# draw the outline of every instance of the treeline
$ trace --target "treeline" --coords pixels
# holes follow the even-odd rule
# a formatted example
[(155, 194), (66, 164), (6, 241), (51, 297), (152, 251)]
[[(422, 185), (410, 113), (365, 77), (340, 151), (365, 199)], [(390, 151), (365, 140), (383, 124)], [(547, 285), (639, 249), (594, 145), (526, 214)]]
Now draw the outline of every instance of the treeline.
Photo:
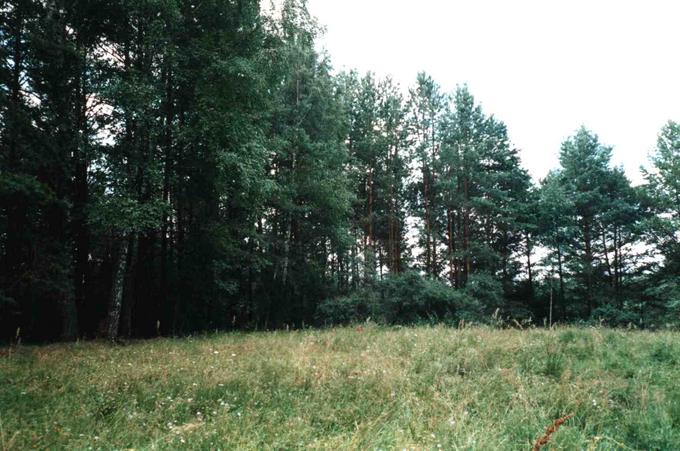
[(560, 167), (535, 186), (523, 168), (503, 123), (483, 112), (465, 86), (449, 96), (426, 74), (421, 74), (406, 95), (393, 81), (355, 73), (333, 74), (328, 57), (314, 49), (319, 29), (302, 0), (286, 0), (277, 8), (261, 10), (259, 1), (112, 0), (6, 0), (0, 2), (0, 339), (54, 340), (81, 337), (170, 335), (210, 329), (291, 327), (356, 320), (372, 314), (387, 322), (488, 318), (492, 314), (540, 320), (551, 315), (555, 321), (598, 320), (643, 326), (680, 323), (680, 125), (671, 122), (662, 129), (645, 186), (633, 187), (622, 171), (610, 164), (611, 150), (583, 127), (561, 147)]

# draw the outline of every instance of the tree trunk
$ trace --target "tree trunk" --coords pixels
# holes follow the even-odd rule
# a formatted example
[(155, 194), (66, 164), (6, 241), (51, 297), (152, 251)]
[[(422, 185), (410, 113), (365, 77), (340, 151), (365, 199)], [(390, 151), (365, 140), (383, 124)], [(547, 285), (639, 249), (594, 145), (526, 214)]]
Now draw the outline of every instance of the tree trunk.
[(431, 223), (429, 181), (429, 172), (427, 166), (423, 165), (423, 170), (424, 196), (425, 214), (426, 242), (426, 257), (425, 270), (426, 274), (431, 275), (432, 273), (432, 238)]
[(286, 234), (284, 241), (284, 255), (282, 267), (282, 283), (285, 287), (287, 281), (288, 269), (290, 257), (290, 251), (292, 235), (292, 230), (293, 224), (292, 213), (289, 212), (287, 215)]
[(564, 288), (563, 270), (562, 259), (561, 246), (559, 243), (557, 247), (558, 261), (559, 288), (560, 292), (561, 318), (564, 322), (566, 319), (566, 304)]
[(464, 230), (463, 232), (464, 236), (463, 246), (465, 263), (464, 284), (466, 283), (469, 276), (471, 272), (471, 258), (469, 250), (470, 236), (470, 223), (469, 192), (469, 182), (466, 176), (464, 183), (464, 193), (466, 205), (465, 207)]
[(436, 163), (436, 159), (437, 151), (435, 125), (436, 118), (433, 113), (430, 118), (431, 124), (430, 134), (431, 140), (431, 157), (430, 180), (430, 198), (428, 202), (429, 208), (428, 219), (430, 223), (430, 233), (432, 250), (431, 263), (431, 271), (435, 278), (439, 276), (437, 269), (438, 264), (437, 253), (437, 238), (436, 227), (434, 227), (432, 216), (432, 209), (437, 206), (434, 205), (435, 195), (434, 186), (435, 188), (437, 180)]
[(61, 339), (65, 341), (74, 341), (78, 336), (78, 316), (75, 302), (72, 296), (68, 293), (63, 293), (60, 304), (62, 317), (61, 330)]
[(368, 279), (374, 280), (376, 262), (374, 245), (373, 226), (373, 167), (368, 172), (366, 188), (367, 192), (367, 230), (365, 252), (365, 274)]
[(92, 320), (84, 313), (86, 290), (88, 274), (90, 247), (90, 236), (86, 214), (86, 210), (89, 200), (88, 172), (89, 162), (87, 147), (87, 99), (86, 84), (87, 58), (79, 36), (76, 39), (76, 52), (78, 60), (77, 80), (75, 88), (75, 97), (73, 106), (74, 114), (76, 120), (73, 143), (73, 160), (74, 176), (72, 188), (73, 204), (72, 215), (72, 225), (74, 245), (73, 253), (74, 261), (73, 279), (75, 302), (80, 322), (80, 330), (82, 331), (87, 323)]
[[(166, 89), (165, 98), (165, 120), (163, 149), (164, 153), (163, 174), (162, 200), (169, 207), (170, 205), (170, 178), (172, 159), (173, 136), (172, 131), (174, 120), (173, 86), (172, 71), (170, 63), (166, 61), (165, 76), (165, 85)], [(169, 286), (169, 277), (168, 273), (169, 269), (169, 239), (168, 234), (170, 226), (170, 217), (165, 211), (162, 218), (161, 239), (160, 272), (160, 287), (161, 309), (168, 312), (168, 298), (170, 293)]]
[(620, 234), (617, 225), (614, 229), (614, 286), (615, 296), (620, 308), (623, 308), (623, 303), (620, 296), (621, 284), (620, 285), (621, 269), (621, 263)]
[(120, 329), (122, 335), (128, 337), (132, 336), (132, 321), (134, 309), (135, 297), (137, 294), (133, 288), (133, 277), (136, 264), (135, 251), (135, 243), (136, 241), (134, 232), (129, 234), (126, 250), (126, 254), (124, 274), (123, 295), (122, 309)]
[(457, 287), (457, 274), (455, 260), (455, 245), (454, 222), (453, 213), (450, 207), (447, 210), (447, 223), (448, 245), (449, 259), (448, 257), (449, 267), (449, 279), (451, 286)]
[(529, 288), (529, 292), (531, 297), (533, 298), (534, 289), (533, 284), (533, 275), (531, 258), (532, 248), (531, 238), (530, 234), (526, 234), (526, 248), (527, 268)]
[(608, 251), (607, 247), (606, 234), (604, 227), (603, 226), (601, 236), (606, 265), (607, 269), (608, 276), (610, 280), (610, 285), (613, 289), (615, 287), (615, 283), (614, 278), (612, 271), (612, 266), (610, 262)]
[[(14, 296), (22, 282), (22, 266), (27, 263), (24, 257), (25, 251), (30, 245), (27, 239), (27, 217), (28, 209), (27, 200), (22, 196), (17, 195), (7, 202), (6, 211), (7, 223), (4, 253), (2, 261), (2, 270), (0, 282), (10, 297)], [(10, 92), (9, 96), (10, 100), (5, 120), (7, 153), (6, 168), (9, 172), (20, 171), (22, 162), (20, 148), (20, 117), (23, 106), (21, 99), (21, 72), (24, 65), (21, 44), (23, 37), (24, 22), (21, 8), (15, 3), (15, 18), (11, 32), (13, 36), (12, 63), (13, 67), (9, 84)]]
[(123, 303), (123, 299), (125, 275), (125, 267), (128, 260), (128, 254), (129, 246), (127, 237), (121, 237), (118, 249), (113, 258), (112, 275), (112, 284), (109, 302), (107, 332), (107, 338), (110, 340), (115, 340), (119, 337), (120, 320)]
[(592, 263), (593, 259), (592, 252), (591, 224), (589, 218), (585, 218), (583, 228), (585, 252), (584, 259), (584, 266), (586, 282), (586, 289), (587, 311), (589, 317), (592, 313), (593, 309), (592, 284), (592, 271), (593, 273)]

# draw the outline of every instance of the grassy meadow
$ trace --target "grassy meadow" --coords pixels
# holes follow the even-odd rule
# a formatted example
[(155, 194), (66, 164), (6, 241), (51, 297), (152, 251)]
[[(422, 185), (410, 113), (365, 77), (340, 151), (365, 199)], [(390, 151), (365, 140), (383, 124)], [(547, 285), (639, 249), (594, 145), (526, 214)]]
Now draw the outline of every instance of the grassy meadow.
[(93, 342), (0, 349), (0, 449), (359, 449), (410, 449), (529, 450), (555, 419), (573, 414), (554, 434), (544, 449), (624, 449), (665, 450), (680, 449), (680, 333), (567, 328), (519, 330), (433, 327), (389, 328), (365, 325), (356, 327), (285, 332), (240, 333), (131, 342), (124, 346)]

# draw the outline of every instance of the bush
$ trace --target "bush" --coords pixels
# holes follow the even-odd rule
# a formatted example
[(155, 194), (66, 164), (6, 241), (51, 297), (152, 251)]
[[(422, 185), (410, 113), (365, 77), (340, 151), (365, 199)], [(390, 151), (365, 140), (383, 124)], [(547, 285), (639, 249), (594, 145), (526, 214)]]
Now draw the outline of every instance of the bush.
[(591, 317), (591, 323), (599, 324), (611, 327), (625, 327), (631, 324), (636, 325), (639, 321), (639, 315), (630, 310), (623, 309), (611, 304), (607, 304), (593, 310)]
[(317, 321), (322, 324), (345, 324), (362, 321), (370, 317), (377, 322), (385, 324), (412, 324), (426, 322), (442, 322), (455, 323), (462, 319), (469, 322), (481, 319), (482, 309), (480, 303), (465, 290), (456, 290), (442, 282), (426, 278), (414, 272), (408, 272), (400, 275), (393, 275), (346, 296), (326, 300), (320, 304), (317, 310)]
[(488, 273), (471, 274), (464, 289), (464, 291), (469, 297), (478, 301), (483, 307), (483, 313), (487, 315), (491, 314), (497, 309), (502, 308), (504, 303), (504, 296), (502, 283)]
[(317, 307), (316, 315), (318, 323), (325, 324), (348, 324), (365, 320), (372, 315), (371, 307), (373, 303), (368, 301), (365, 296), (371, 294), (363, 292), (356, 292), (349, 295), (335, 298), (324, 301)]

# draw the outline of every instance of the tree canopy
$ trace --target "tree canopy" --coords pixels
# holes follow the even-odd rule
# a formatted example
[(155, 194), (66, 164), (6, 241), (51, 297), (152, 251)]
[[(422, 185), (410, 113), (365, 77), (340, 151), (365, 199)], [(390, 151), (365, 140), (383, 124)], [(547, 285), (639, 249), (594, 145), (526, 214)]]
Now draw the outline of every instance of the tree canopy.
[(302, 0), (289, 0), (263, 11), (259, 1), (124, 0), (91, 2), (4, 0), (0, 10), (0, 339), (70, 340), (79, 337), (146, 337), (217, 329), (299, 327), (373, 318), (392, 323), (415, 321), (485, 321), (501, 315), (521, 320), (598, 321), (647, 327), (680, 323), (680, 125), (671, 121), (662, 128), (642, 186), (633, 186), (621, 169), (611, 165), (612, 149), (584, 126), (561, 145), (560, 166), (536, 184), (523, 167), (505, 123), (482, 109), (465, 85), (447, 94), (431, 76), (420, 72), (410, 89), (403, 89), (389, 77), (334, 71), (330, 58), (315, 46), (321, 29)]

